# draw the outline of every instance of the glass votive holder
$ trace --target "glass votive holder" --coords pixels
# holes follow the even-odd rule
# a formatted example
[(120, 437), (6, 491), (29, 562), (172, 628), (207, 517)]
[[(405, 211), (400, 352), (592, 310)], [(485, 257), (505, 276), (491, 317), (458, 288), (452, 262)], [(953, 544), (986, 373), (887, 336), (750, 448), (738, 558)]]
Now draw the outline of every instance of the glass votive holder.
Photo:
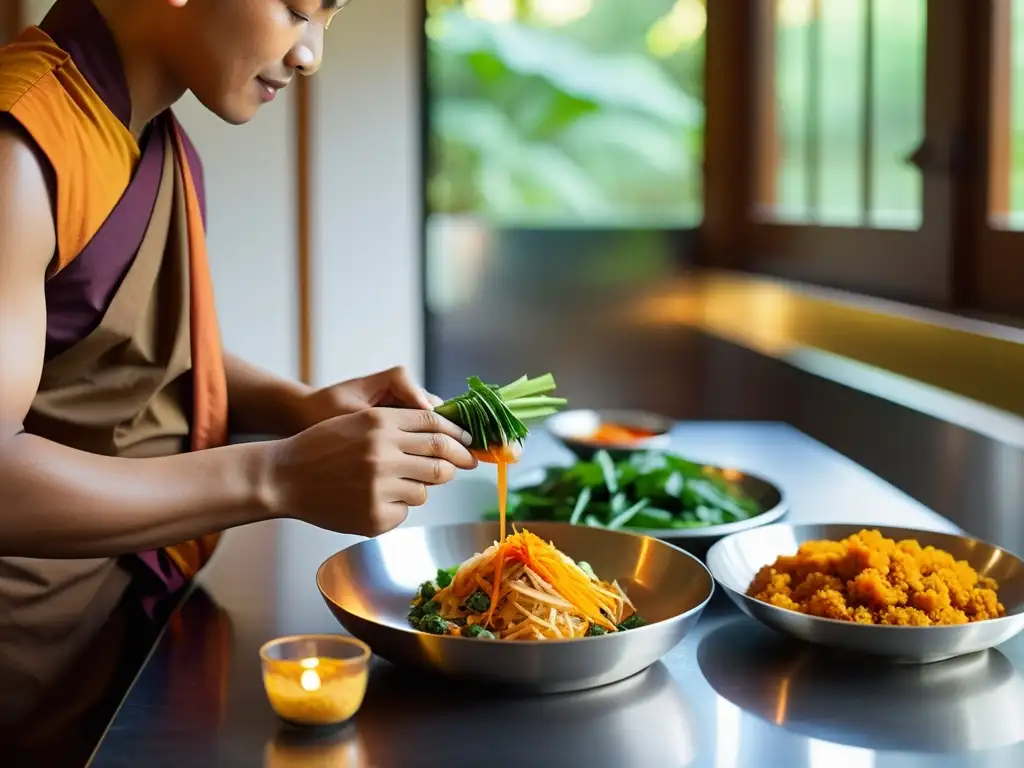
[(263, 682), (269, 702), (277, 715), (288, 724), (299, 726), (337, 726), (350, 720), (360, 708), (366, 692), (371, 651), (365, 643), (346, 635), (299, 635), (270, 640), (260, 648)]

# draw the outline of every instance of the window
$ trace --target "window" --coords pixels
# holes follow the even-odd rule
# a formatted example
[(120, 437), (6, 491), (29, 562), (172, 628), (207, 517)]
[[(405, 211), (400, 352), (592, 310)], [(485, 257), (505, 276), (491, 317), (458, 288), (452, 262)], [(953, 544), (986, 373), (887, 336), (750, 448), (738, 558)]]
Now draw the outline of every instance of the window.
[(437, 392), (461, 391), (463, 380), (436, 378), (471, 369), (493, 382), (522, 375), (514, 361), (526, 343), (535, 365), (557, 367), (553, 360), (597, 335), (582, 314), (569, 310), (570, 303), (593, 300), (607, 290), (619, 295), (631, 285), (653, 285), (680, 268), (681, 254), (694, 253), (692, 241), (704, 211), (705, 44), (709, 10), (705, 0), (428, 0), (426, 7), (426, 182), (425, 281), (426, 379)]
[(757, 210), (762, 217), (779, 221), (914, 230), (922, 225), (922, 175), (909, 159), (923, 138), (926, 0), (902, 0), (896, 3), (876, 0), (775, 0), (770, 25), (761, 35), (772, 35), (762, 50), (769, 53), (762, 65), (774, 80), (765, 103), (769, 112), (762, 119), (770, 143), (760, 161), (760, 172), (766, 177)]
[[(1024, 0), (899, 0), (765, 0), (753, 3), (709, 5), (707, 187), (703, 261), (965, 312), (1024, 316)], [(730, 70), (731, 82), (714, 86), (712, 72)], [(722, 190), (723, 178), (741, 188), (731, 200)]]
[(666, 237), (696, 227), (696, 258), (705, 265), (738, 268), (973, 314), (1024, 317), (1024, 0), (765, 0), (712, 3), (700, 0), (430, 0), (427, 5), (429, 119), (428, 196), (428, 300), (435, 309), (477, 289), (488, 264), (529, 250), (548, 269), (574, 247), (571, 233), (603, 232), (604, 275), (664, 268), (665, 252), (692, 240)]
[(1024, 317), (1024, 0), (990, 0), (990, 23), (981, 27), (978, 35), (983, 41), (979, 48), (983, 60), (977, 71), (987, 73), (988, 89), (979, 89), (982, 97), (975, 106), (976, 113), (988, 118), (979, 125), (978, 141), (988, 145), (988, 156), (979, 163), (987, 172), (987, 183), (979, 186), (979, 194), (985, 193), (984, 216), (977, 222), (972, 241), (974, 252), (970, 270), (972, 303), (984, 310)]
[(988, 206), (989, 223), (995, 228), (1009, 230), (1024, 230), (1024, 3), (1019, 0), (998, 0), (995, 4), (992, 20), (991, 126), (989, 168), (990, 180)]
[(703, 0), (430, 0), (427, 20), (430, 141), (428, 204), (431, 214), (470, 214), (497, 226), (608, 226), (694, 226), (699, 222), (702, 205), (701, 174), (703, 127), (703, 41), (707, 18)]
[(942, 192), (940, 179), (925, 168), (927, 27), (926, 0), (766, 0), (754, 17), (752, 123), (754, 149), (748, 174), (756, 180), (745, 214), (746, 226), (742, 248), (755, 267), (776, 275), (820, 282), (906, 300), (938, 303), (948, 294), (949, 246), (935, 250), (950, 217), (951, 198)]

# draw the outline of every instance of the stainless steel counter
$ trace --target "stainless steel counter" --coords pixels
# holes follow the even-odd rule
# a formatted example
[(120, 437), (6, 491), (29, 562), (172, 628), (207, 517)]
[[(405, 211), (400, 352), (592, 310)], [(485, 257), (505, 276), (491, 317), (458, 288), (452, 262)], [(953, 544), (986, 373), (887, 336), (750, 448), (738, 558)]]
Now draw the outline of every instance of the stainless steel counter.
[[(744, 768), (910, 768), (968, 766), (1008, 768), (1024, 764), (1024, 635), (993, 652), (926, 667), (888, 668), (858, 657), (834, 657), (785, 641), (739, 613), (718, 594), (694, 632), (653, 668), (623, 683), (583, 693), (543, 698), (500, 698), (440, 679), (422, 679), (381, 662), (375, 664), (365, 705), (348, 729), (330, 736), (298, 736), (279, 725), (263, 695), (256, 649), (268, 638), (298, 632), (340, 631), (315, 589), (317, 565), (354, 538), (328, 534), (292, 521), (234, 530), (166, 630), (94, 756), (94, 766), (363, 766), (409, 768), (416, 766), (602, 766)], [(674, 449), (697, 459), (756, 472), (783, 486), (791, 505), (790, 521), (830, 521), (955, 530), (950, 523), (838, 454), (783, 424), (681, 424), (674, 433)], [(434, 492), (429, 504), (411, 515), (408, 526), (473, 519), (494, 501), (493, 468), (483, 467)], [(544, 434), (536, 434), (516, 472), (570, 457)]]

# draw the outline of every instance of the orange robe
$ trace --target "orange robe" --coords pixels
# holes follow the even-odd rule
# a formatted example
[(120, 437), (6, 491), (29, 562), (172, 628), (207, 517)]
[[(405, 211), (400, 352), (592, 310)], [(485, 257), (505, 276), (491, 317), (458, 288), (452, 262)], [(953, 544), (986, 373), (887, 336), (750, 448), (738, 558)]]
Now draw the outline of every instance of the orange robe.
[[(0, 113), (7, 113), (26, 130), (51, 163), (56, 179), (56, 210), (57, 252), (50, 270), (50, 280), (57, 279), (90, 245), (106, 224), (128, 189), (142, 154), (138, 143), (78, 69), (74, 60), (37, 26), (26, 30), (13, 44), (0, 50)], [(227, 438), (227, 397), (223, 360), (206, 249), (204, 225), (195, 183), (183, 142), (183, 131), (168, 114), (157, 121), (163, 124), (182, 177), (187, 237), (189, 284), (192, 403), (189, 442), (192, 451), (224, 445)], [(198, 540), (181, 543), (166, 550), (186, 579), (193, 577), (211, 555), (218, 536), (214, 534)], [(115, 424), (102, 424), (102, 429), (124, 429), (126, 424), (140, 417), (140, 413), (128, 413)], [(74, 443), (58, 434), (45, 435), (61, 442)], [(156, 142), (158, 125), (148, 140)]]

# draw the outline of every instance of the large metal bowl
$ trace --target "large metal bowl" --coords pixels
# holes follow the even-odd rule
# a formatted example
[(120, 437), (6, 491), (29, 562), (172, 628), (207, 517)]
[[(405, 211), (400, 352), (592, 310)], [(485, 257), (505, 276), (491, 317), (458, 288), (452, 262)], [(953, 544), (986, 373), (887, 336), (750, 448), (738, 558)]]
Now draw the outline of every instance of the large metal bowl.
[[(732, 535), (716, 543), (708, 552), (707, 563), (714, 577), (737, 606), (748, 615), (776, 631), (808, 642), (889, 659), (901, 663), (931, 663), (999, 646), (1024, 630), (1024, 561), (1011, 553), (992, 545), (962, 536), (937, 532), (879, 526), (850, 525), (776, 524)], [(999, 584), (999, 598), (1008, 611), (1006, 617), (963, 625), (918, 627), (864, 625), (816, 617), (766, 604), (745, 594), (757, 572), (782, 554), (793, 554), (803, 542), (815, 540), (840, 540), (865, 528), (871, 528), (894, 540), (915, 539), (923, 546), (931, 545), (966, 561), (982, 575), (996, 579)]]
[(627, 533), (553, 523), (532, 523), (527, 528), (556, 546), (573, 559), (588, 561), (602, 578), (618, 580), (649, 624), (642, 628), (606, 636), (562, 641), (493, 641), (430, 635), (413, 630), (406, 621), (410, 603), (422, 581), (433, 578), (437, 570), (460, 563), (491, 545), (498, 533), (495, 523), (483, 522), (456, 525), (400, 528), (342, 550), (323, 563), (317, 574), (318, 589), (335, 617), (352, 634), (368, 643), (376, 654), (395, 664), (409, 665), (455, 677), (547, 693), (581, 690), (616, 682), (646, 669), (679, 643), (698, 620), (714, 591), (713, 579), (701, 561), (664, 541)]

